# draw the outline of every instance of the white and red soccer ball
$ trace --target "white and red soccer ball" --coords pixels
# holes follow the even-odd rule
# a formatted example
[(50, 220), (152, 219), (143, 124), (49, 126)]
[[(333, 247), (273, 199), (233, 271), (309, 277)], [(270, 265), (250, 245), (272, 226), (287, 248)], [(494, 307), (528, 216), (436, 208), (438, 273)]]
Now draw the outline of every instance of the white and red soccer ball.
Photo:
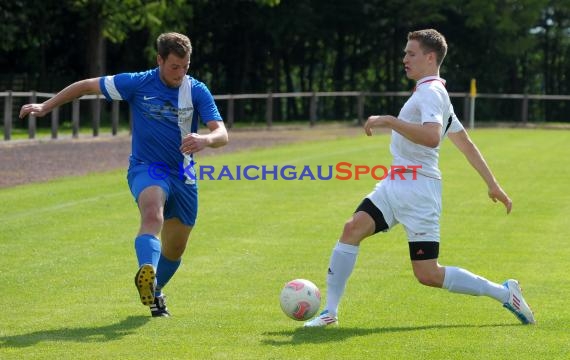
[(301, 279), (296, 279), (286, 283), (281, 292), (280, 297), (280, 304), (283, 311), (287, 316), (295, 320), (300, 321), (306, 320), (314, 316), (319, 310), (321, 302), (321, 296), (320, 291), (316, 285), (309, 280)]

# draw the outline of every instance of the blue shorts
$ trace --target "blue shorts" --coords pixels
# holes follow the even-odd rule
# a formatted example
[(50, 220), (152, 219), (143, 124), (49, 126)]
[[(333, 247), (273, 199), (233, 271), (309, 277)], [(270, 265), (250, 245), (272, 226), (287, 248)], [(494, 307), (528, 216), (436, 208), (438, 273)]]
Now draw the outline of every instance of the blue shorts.
[(196, 183), (188, 184), (178, 176), (173, 174), (166, 176), (157, 177), (152, 175), (153, 170), (149, 165), (142, 163), (131, 163), (128, 170), (127, 179), (132, 194), (137, 201), (140, 194), (143, 190), (150, 186), (160, 186), (165, 193), (166, 201), (163, 214), (165, 220), (173, 218), (177, 218), (185, 225), (190, 226), (194, 226), (196, 220), (198, 208), (198, 193)]

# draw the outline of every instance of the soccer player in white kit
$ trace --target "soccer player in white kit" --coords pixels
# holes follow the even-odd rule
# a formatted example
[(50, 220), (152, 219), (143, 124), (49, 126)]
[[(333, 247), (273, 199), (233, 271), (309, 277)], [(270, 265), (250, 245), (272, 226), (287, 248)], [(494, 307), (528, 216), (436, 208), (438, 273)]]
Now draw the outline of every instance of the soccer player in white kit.
[(451, 292), (479, 296), (484, 295), (495, 299), (514, 314), (523, 324), (535, 324), (533, 312), (524, 299), (518, 281), (510, 279), (501, 284), (495, 283), (459, 267), (442, 266), (438, 263), (440, 232), (439, 220), (441, 212), (441, 175), (438, 164), (440, 142), (447, 135), (487, 184), (489, 197), (504, 204), (508, 215), (511, 211), (512, 201), (498, 183), (477, 147), (471, 140), (454, 113), (443, 79), (439, 77), (439, 69), (448, 49), (444, 36), (434, 29), (409, 32), (403, 62), (407, 77), (417, 82), (414, 92), (402, 108), (397, 118), (389, 115), (370, 116), (364, 126), (367, 135), (372, 136), (372, 128), (387, 128), (393, 130), (390, 149), (393, 156), (392, 169), (402, 168), (400, 172), (394, 172), (378, 183), (373, 191), (366, 196), (353, 215), (345, 224), (342, 234), (331, 255), (327, 277), (327, 299), (325, 308), (320, 315), (305, 323), (305, 327), (319, 327), (338, 324), (338, 307), (347, 282), (353, 270), (359, 250), (359, 244), (366, 238), (376, 233), (386, 231), (400, 223), (404, 226), (408, 240), (410, 257), (414, 274), (420, 283), (427, 286), (447, 289)]

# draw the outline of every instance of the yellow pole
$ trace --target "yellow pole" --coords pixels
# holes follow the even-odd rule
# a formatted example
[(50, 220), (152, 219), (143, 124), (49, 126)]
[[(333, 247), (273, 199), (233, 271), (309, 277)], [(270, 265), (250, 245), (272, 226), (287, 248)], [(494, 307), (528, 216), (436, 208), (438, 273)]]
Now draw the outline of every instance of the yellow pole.
[(475, 99), (477, 95), (476, 83), (476, 79), (472, 78), (470, 84), (470, 109), (469, 124), (469, 128), (472, 129), (474, 128), (475, 105)]
[(472, 97), (476, 97), (477, 93), (476, 84), (476, 79), (472, 78), (470, 84), (470, 96)]

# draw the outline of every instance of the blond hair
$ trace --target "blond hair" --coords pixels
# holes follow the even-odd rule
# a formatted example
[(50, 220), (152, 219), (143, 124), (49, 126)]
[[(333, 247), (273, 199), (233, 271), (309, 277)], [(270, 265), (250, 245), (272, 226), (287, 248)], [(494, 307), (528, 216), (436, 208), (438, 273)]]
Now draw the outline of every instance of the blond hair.
[(447, 43), (445, 38), (442, 34), (437, 31), (433, 29), (425, 29), (423, 30), (414, 31), (408, 33), (407, 40), (415, 40), (419, 42), (420, 46), (424, 53), (431, 52), (435, 52), (437, 65), (440, 66), (442, 63), (447, 53)]

